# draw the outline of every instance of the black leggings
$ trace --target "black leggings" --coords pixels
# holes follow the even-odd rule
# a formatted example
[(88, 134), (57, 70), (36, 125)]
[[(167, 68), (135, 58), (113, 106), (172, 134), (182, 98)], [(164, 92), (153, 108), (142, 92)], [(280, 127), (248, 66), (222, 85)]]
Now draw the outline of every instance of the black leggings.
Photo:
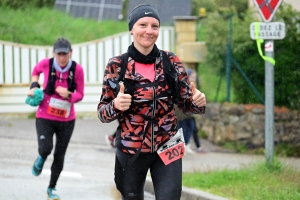
[(55, 132), (56, 137), (56, 141), (54, 153), (54, 159), (51, 168), (51, 176), (49, 186), (53, 188), (55, 187), (60, 174), (63, 169), (64, 161), (65, 154), (71, 137), (74, 129), (75, 124), (75, 120), (64, 122), (54, 121), (40, 118), (36, 118), (36, 126), (38, 141), (38, 150), (39, 154), (42, 158), (46, 159), (51, 152), (53, 148), (53, 136)]
[(157, 153), (148, 153), (140, 154), (134, 162), (130, 166), (126, 163), (135, 155), (124, 153), (117, 148), (116, 152), (115, 171), (115, 181), (117, 189), (121, 192), (123, 200), (144, 200), (144, 187), (145, 181), (147, 174), (149, 168), (154, 188), (156, 200), (180, 200), (182, 188), (182, 159), (173, 162), (168, 165), (164, 165)]

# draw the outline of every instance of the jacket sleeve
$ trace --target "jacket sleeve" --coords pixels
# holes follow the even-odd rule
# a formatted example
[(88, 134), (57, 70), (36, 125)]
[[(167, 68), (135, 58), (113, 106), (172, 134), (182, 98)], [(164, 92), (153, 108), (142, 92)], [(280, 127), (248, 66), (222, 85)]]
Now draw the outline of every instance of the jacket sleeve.
[(113, 101), (116, 96), (114, 89), (113, 89), (109, 83), (109, 82), (113, 82), (118, 85), (117, 80), (119, 76), (120, 67), (120, 59), (116, 59), (118, 58), (116, 56), (108, 61), (108, 63), (105, 69), (103, 82), (102, 87), (102, 91), (100, 99), (100, 101), (97, 108), (98, 118), (99, 118), (101, 122), (106, 123), (110, 122), (116, 119), (117, 119), (118, 115), (120, 111), (114, 109), (114, 103)]
[(190, 82), (189, 82), (187, 73), (182, 63), (178, 57), (178, 56), (175, 55), (173, 58), (174, 59), (173, 61), (175, 65), (176, 70), (178, 74), (178, 79), (180, 86), (180, 96), (179, 100), (178, 107), (183, 113), (188, 114), (204, 114), (205, 112), (205, 106), (201, 107), (196, 106), (193, 102), (192, 97), (192, 91), (190, 87)]

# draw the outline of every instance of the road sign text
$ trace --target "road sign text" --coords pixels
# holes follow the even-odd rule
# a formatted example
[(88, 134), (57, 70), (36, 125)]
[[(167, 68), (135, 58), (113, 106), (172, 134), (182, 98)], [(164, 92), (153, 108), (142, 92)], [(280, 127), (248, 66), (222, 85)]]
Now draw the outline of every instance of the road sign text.
[[(261, 39), (276, 40), (283, 39), (285, 36), (285, 24), (282, 22), (272, 22), (268, 23), (258, 22), (252, 22), (250, 26), (250, 37), (255, 40), (256, 39)], [(256, 30), (257, 29), (259, 30)]]

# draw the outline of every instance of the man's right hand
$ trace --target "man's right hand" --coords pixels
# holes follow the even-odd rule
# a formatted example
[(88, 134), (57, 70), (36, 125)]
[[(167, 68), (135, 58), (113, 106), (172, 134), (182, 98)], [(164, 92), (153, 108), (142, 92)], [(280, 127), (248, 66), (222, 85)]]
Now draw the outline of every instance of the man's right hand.
[(114, 108), (120, 110), (120, 111), (124, 111), (128, 110), (131, 104), (132, 99), (131, 95), (127, 94), (124, 94), (124, 85), (122, 82), (120, 85), (120, 90), (117, 96), (114, 100)]

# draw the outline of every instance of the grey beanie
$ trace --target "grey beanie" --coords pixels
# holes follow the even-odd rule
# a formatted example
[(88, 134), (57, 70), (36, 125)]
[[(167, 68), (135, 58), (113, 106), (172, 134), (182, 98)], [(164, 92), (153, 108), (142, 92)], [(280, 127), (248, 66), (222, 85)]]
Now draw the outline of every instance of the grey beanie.
[(133, 26), (140, 18), (147, 17), (152, 17), (158, 20), (160, 24), (160, 18), (158, 13), (156, 9), (150, 5), (146, 4), (141, 4), (133, 9), (129, 16), (129, 21), (128, 25), (129, 27), (129, 31), (131, 31), (133, 27)]

